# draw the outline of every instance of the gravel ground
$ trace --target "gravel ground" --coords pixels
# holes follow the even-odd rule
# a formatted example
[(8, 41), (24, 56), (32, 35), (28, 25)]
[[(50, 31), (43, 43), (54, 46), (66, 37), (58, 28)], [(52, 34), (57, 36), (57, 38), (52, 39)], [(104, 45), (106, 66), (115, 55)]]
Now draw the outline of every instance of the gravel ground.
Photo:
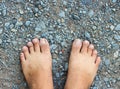
[(94, 44), (100, 55), (102, 59), (102, 62), (99, 68), (98, 74), (95, 79), (90, 89), (120, 89), (120, 0), (0, 0), (0, 89), (26, 89), (28, 88), (22, 73), (19, 58), (19, 54), (23, 45), (24, 45), (33, 38), (37, 37), (40, 38), (45, 37), (49, 41), (53, 58), (53, 67), (54, 85), (55, 89), (63, 89), (66, 77), (68, 66), (69, 53), (70, 53), (72, 41), (76, 38), (79, 38), (83, 40), (87, 39)]

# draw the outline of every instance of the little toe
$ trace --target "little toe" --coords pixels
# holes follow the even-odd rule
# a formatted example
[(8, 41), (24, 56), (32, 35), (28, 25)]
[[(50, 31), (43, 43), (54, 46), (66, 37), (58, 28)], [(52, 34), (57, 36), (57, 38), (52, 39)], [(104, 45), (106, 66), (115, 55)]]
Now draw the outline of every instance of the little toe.
[(94, 50), (94, 45), (92, 44), (90, 44), (88, 48), (88, 54), (92, 56), (93, 48)]
[(34, 48), (35, 52), (40, 52), (39, 40), (36, 38), (32, 40), (33, 44), (34, 44)]
[(92, 56), (94, 60), (95, 61), (97, 57), (97, 50), (95, 50), (92, 52)]
[(45, 38), (41, 38), (43, 39), (40, 39), (40, 45), (42, 54), (43, 53), (50, 53), (50, 47), (48, 42)]
[(29, 55), (29, 51), (27, 46), (24, 46), (22, 49), (23, 52), (26, 59), (27, 59)]
[(99, 57), (98, 56), (95, 62), (96, 66), (98, 67), (101, 61), (101, 58)]
[(83, 41), (81, 52), (82, 53), (87, 53), (88, 48), (89, 44), (89, 41), (85, 40), (86, 41)]
[(28, 42), (27, 47), (28, 45), (30, 53), (33, 53), (34, 52), (33, 43), (32, 42)]
[(72, 45), (72, 51), (70, 52), (75, 53), (79, 53), (82, 45), (82, 43), (80, 39), (75, 39)]

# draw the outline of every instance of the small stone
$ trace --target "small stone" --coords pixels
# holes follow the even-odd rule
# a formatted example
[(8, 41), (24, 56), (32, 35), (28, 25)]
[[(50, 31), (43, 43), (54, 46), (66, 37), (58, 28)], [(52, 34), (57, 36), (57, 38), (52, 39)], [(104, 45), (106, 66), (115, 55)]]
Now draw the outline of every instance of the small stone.
[(25, 25), (28, 26), (29, 26), (31, 22), (30, 21), (26, 21)]
[(3, 17), (4, 16), (7, 14), (7, 10), (5, 8), (2, 13), (3, 13)]
[(20, 9), (20, 11), (19, 9), (20, 14), (24, 14), (24, 11)]
[(16, 26), (22, 26), (23, 25), (22, 21), (17, 21)]
[(10, 23), (8, 22), (6, 22), (5, 25), (5, 27), (9, 27)]
[(0, 44), (2, 44), (2, 39), (0, 39)]
[(115, 30), (120, 30), (120, 24), (118, 24), (115, 28)]
[(112, 24), (110, 27), (111, 31), (112, 30), (115, 28)]
[(78, 16), (74, 14), (73, 13), (72, 18), (75, 20), (79, 20), (80, 19), (79, 16)]
[(88, 14), (91, 18), (94, 14), (94, 11), (92, 10), (90, 10)]
[(56, 73), (56, 77), (60, 77), (60, 74), (58, 73)]
[(85, 32), (85, 37), (90, 38), (91, 37), (90, 34), (91, 33)]
[(118, 58), (119, 56), (119, 50), (117, 50), (114, 54), (114, 58)]
[(112, 0), (113, 4), (114, 3), (118, 0)]
[(65, 71), (69, 70), (68, 69), (68, 63), (65, 63)]
[(44, 30), (46, 27), (44, 22), (42, 20), (40, 23), (39, 21), (39, 25), (38, 23), (35, 29), (35, 31), (39, 32), (40, 31)]
[(11, 29), (12, 32), (16, 32), (18, 30), (14, 29)]
[(65, 12), (64, 11), (60, 11), (59, 16), (64, 18), (65, 16)]
[(98, 27), (94, 26), (91, 28), (95, 30), (95, 29)]
[(2, 34), (3, 30), (4, 29), (0, 28), (0, 34)]
[(110, 60), (106, 59), (105, 61), (105, 65), (108, 66), (110, 65)]
[(120, 36), (119, 35), (115, 35), (114, 38), (115, 39), (118, 41), (120, 41)]

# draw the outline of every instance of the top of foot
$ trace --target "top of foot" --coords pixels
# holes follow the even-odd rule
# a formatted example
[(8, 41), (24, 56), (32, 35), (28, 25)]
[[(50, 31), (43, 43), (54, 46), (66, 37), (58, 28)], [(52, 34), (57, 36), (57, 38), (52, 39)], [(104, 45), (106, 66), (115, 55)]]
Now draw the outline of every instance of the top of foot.
[(96, 75), (98, 68), (99, 65), (101, 60), (99, 56), (97, 55), (97, 51), (95, 50), (93, 45), (91, 44), (86, 40), (82, 42), (80, 39), (76, 39), (73, 43), (70, 57), (69, 64), (68, 72), (68, 76), (66, 84), (65, 89), (88, 89), (92, 83), (94, 79), (94, 78)]

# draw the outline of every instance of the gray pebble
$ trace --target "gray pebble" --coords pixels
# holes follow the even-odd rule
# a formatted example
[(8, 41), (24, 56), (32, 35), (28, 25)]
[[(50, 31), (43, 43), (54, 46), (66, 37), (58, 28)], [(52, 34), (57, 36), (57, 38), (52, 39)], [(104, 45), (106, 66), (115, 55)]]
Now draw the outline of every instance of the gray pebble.
[(23, 25), (22, 21), (17, 21), (16, 26), (22, 26)]
[(0, 34), (2, 34), (3, 30), (4, 29), (0, 28)]
[(67, 71), (68, 67), (68, 63), (65, 63), (65, 71)]
[(29, 26), (31, 22), (30, 21), (26, 21), (25, 25), (28, 26)]
[(44, 22), (42, 21), (38, 23), (35, 29), (35, 31), (39, 32), (40, 31), (44, 30), (46, 27)]
[(0, 44), (2, 44), (2, 39), (0, 39)]
[(59, 16), (64, 18), (65, 16), (65, 12), (64, 11), (60, 11)]
[(4, 16), (7, 14), (7, 10), (5, 8), (2, 13), (3, 13), (3, 17)]
[(112, 0), (113, 4), (114, 3), (118, 0)]
[(118, 58), (119, 54), (119, 50), (117, 50), (114, 54), (114, 58)]
[(120, 41), (120, 36), (119, 35), (115, 35), (114, 38), (115, 39), (118, 41)]
[(91, 33), (85, 32), (85, 37), (90, 38), (91, 37), (90, 34)]
[(115, 28), (115, 30), (120, 30), (120, 24), (118, 24)]
[(9, 27), (10, 23), (8, 22), (6, 22), (5, 25), (5, 27)]
[(90, 10), (88, 14), (91, 18), (94, 14), (94, 11), (92, 10)]
[(56, 73), (56, 77), (60, 77), (60, 74), (58, 73)]
[(106, 59), (105, 60), (105, 65), (108, 66), (110, 65), (110, 60)]

